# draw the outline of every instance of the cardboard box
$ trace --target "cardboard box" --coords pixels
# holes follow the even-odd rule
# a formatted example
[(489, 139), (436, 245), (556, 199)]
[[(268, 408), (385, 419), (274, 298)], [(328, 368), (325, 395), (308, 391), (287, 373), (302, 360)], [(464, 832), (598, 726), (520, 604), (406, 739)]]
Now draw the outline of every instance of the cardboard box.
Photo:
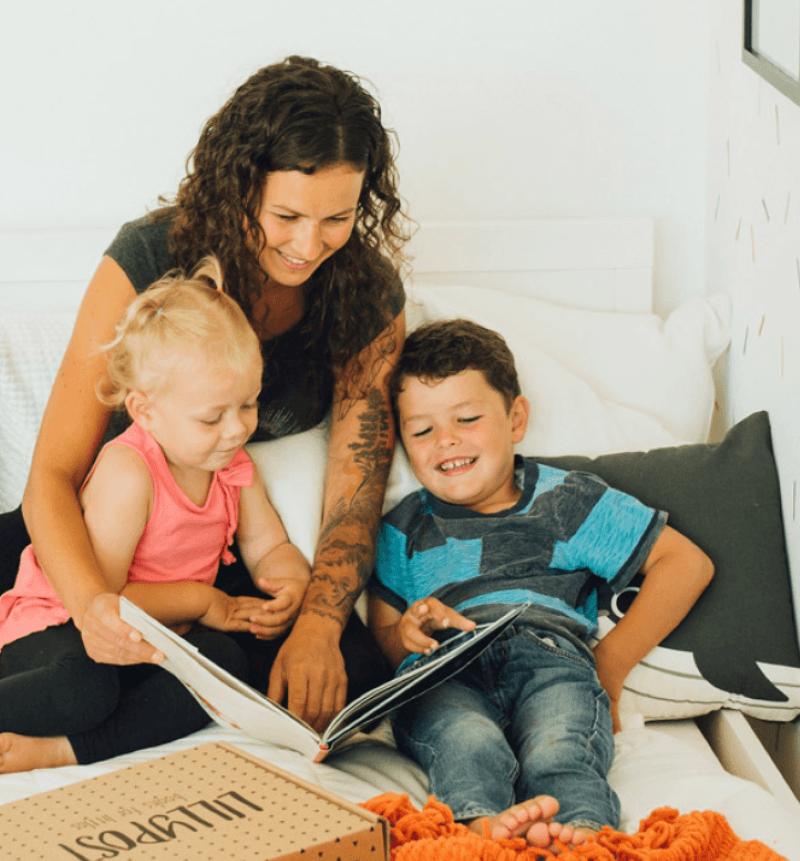
[(386, 861), (389, 857), (389, 825), (384, 819), (225, 743), (203, 745), (12, 803), (0, 806), (0, 844), (3, 861), (103, 861), (117, 857), (121, 861), (265, 861), (269, 859), (288, 861)]

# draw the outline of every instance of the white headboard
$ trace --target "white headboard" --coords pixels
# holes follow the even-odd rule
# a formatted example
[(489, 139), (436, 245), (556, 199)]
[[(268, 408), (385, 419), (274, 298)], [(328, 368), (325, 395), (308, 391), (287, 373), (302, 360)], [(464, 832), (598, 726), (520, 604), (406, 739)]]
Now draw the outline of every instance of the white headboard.
[(427, 283), (495, 287), (563, 304), (596, 310), (647, 312), (652, 310), (653, 258), (653, 222), (649, 219), (580, 219), (576, 218), (465, 222), (424, 222), (410, 243), (414, 280)]
[[(409, 245), (414, 280), (432, 283), (501, 287), (563, 304), (599, 310), (649, 312), (652, 305), (653, 223), (650, 219), (573, 219), (461, 222), (423, 222)], [(93, 272), (116, 231), (112, 228), (0, 230), (0, 306), (4, 311), (76, 308)]]

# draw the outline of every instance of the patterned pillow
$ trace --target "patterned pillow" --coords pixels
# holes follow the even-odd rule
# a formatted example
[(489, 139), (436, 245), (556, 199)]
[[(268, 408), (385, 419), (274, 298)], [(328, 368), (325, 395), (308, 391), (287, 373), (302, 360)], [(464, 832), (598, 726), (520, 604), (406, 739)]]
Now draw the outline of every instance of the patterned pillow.
[[(600, 456), (539, 458), (545, 464), (595, 473), (611, 485), (669, 513), (669, 524), (702, 547), (715, 563), (715, 578), (682, 623), (630, 673), (620, 710), (642, 714), (646, 720), (691, 717), (723, 707), (734, 708), (761, 719), (787, 721), (800, 714), (800, 662), (782, 520), (777, 471), (773, 457), (768, 413), (759, 411), (736, 424), (721, 443), (692, 445)], [(612, 628), (635, 596), (636, 580), (630, 589), (615, 598), (607, 595), (601, 602), (600, 636)]]

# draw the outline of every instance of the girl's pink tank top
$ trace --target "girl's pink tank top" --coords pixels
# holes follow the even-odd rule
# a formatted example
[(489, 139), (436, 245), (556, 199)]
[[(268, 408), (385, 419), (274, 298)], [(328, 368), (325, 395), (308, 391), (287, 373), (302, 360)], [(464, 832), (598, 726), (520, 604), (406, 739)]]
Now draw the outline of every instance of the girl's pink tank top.
[[(139, 453), (148, 467), (153, 483), (153, 509), (135, 552), (129, 571), (128, 582), (172, 582), (190, 579), (210, 584), (214, 583), (220, 561), (228, 564), (235, 559), (229, 549), (237, 528), (240, 487), (252, 485), (254, 465), (244, 450), (237, 452), (228, 466), (214, 473), (207, 497), (202, 507), (194, 504), (181, 489), (170, 471), (164, 454), (154, 439), (135, 422), (124, 433), (107, 443), (100, 455), (110, 445), (124, 445)], [(0, 646), (33, 632), (66, 622), (70, 618), (39, 566), (30, 544), (23, 552), (14, 588), (0, 596)]]

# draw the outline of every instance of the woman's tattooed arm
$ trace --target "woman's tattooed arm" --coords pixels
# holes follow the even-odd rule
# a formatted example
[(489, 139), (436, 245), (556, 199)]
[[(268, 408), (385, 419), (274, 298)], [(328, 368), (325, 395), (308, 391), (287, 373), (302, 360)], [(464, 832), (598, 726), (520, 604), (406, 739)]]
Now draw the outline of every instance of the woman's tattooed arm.
[(374, 561), (375, 543), (393, 452), (394, 431), (388, 399), (387, 381), (402, 346), (403, 320), (398, 318), (370, 347), (368, 356), (359, 357), (364, 370), (360, 382), (344, 374), (334, 399), (322, 528), (318, 542), (311, 580), (302, 612), (332, 617), (344, 625), (371, 572)]
[(341, 633), (372, 570), (381, 509), (393, 451), (394, 433), (388, 395), (388, 377), (398, 358), (404, 339), (404, 316), (402, 312), (393, 323), (359, 358), (358, 369), (367, 369), (359, 378), (342, 374), (334, 396), (321, 531), (303, 607), (270, 672), (268, 696), (279, 702), (286, 701), (288, 709), (319, 730), (346, 704), (347, 677), (339, 643)]

